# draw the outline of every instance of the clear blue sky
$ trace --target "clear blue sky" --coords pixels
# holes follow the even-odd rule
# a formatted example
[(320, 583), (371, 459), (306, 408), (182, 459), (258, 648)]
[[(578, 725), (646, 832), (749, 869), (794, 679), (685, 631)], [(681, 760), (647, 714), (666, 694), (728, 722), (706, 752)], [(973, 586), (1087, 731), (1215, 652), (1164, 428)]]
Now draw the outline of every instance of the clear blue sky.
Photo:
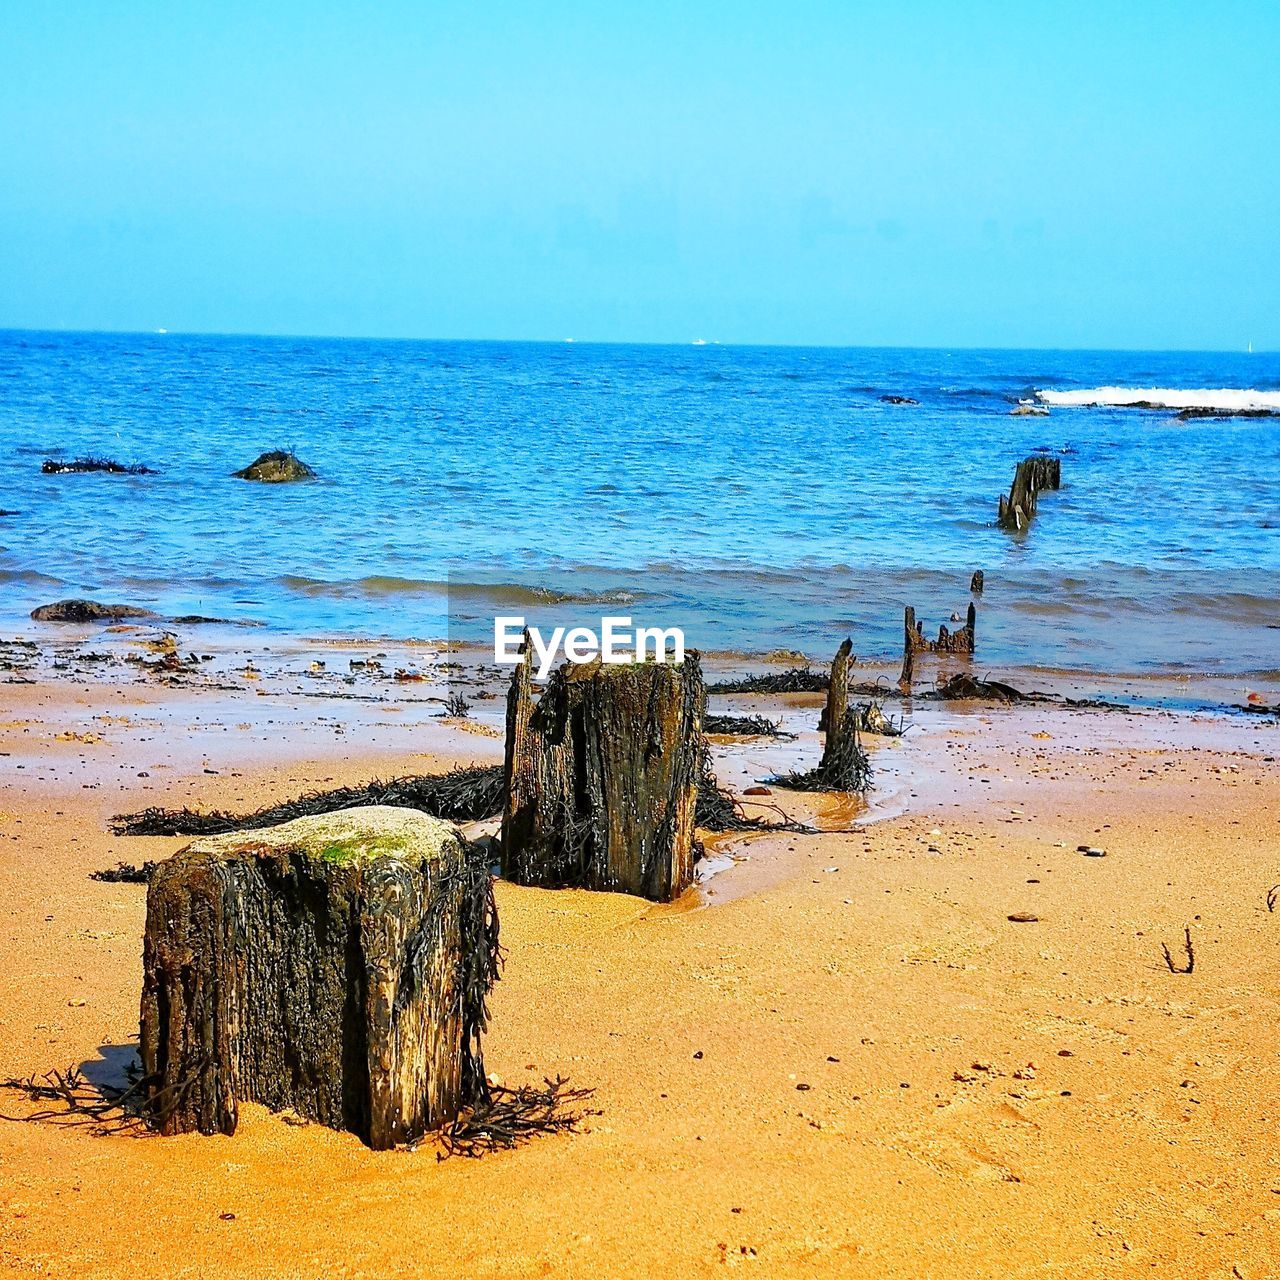
[(0, 326), (408, 336), (969, 346), (1280, 347), (1280, 3), (1169, 0), (1020, 2), (556, 3), (271, 0), (144, 4), (122, 0), (0, 1)]

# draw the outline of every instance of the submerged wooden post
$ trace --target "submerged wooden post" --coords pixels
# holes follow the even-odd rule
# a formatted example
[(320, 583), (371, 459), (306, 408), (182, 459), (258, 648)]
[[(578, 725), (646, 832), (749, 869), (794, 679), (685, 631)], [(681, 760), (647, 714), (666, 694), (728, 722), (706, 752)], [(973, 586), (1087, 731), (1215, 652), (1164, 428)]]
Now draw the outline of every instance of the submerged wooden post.
[(662, 902), (678, 896), (692, 881), (694, 817), (701, 761), (705, 687), (696, 653), (679, 663), (563, 664), (552, 676), (538, 703), (533, 702), (530, 646), (526, 643), (524, 660), (514, 673), (508, 697), (506, 761), (507, 800), (502, 825), (503, 874), (521, 884), (554, 887), (572, 886), (632, 893)]
[(1058, 490), (1061, 484), (1061, 460), (1043, 455), (1035, 455), (1018, 462), (1009, 495), (1000, 497), (997, 522), (1001, 528), (1020, 530), (1026, 527), (1036, 512), (1038, 494), (1043, 490)]
[(202, 838), (159, 866), (148, 889), (140, 1040), (148, 1111), (162, 1133), (234, 1133), (240, 1100), (293, 1110), (321, 1124), (354, 1132), (377, 1150), (412, 1140), (488, 1098), (479, 1040), (486, 1021), (485, 1000), (496, 972), (498, 941), (489, 867), (451, 824), (409, 809), (372, 806), (301, 818), (273, 828)]

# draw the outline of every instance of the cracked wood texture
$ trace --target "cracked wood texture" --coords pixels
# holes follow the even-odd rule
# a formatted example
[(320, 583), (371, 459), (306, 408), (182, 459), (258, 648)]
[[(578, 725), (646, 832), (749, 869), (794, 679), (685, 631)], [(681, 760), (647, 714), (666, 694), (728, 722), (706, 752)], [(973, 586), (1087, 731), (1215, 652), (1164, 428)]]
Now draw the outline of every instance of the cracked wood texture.
[(663, 902), (677, 897), (692, 882), (694, 817), (698, 785), (705, 689), (697, 654), (688, 654), (683, 663), (565, 664), (553, 674), (538, 702), (534, 702), (529, 644), (514, 674), (508, 697), (506, 760), (507, 801), (502, 825), (503, 874), (520, 884), (620, 891)]
[(451, 824), (411, 810), (375, 806), (294, 820), (279, 827), (200, 839), (161, 865), (148, 886), (140, 1047), (152, 1122), (164, 1133), (234, 1133), (240, 1101), (253, 1101), (355, 1133), (377, 1150), (413, 1140), (487, 1098), (479, 1041), (497, 961), (497, 926), (488, 867)]

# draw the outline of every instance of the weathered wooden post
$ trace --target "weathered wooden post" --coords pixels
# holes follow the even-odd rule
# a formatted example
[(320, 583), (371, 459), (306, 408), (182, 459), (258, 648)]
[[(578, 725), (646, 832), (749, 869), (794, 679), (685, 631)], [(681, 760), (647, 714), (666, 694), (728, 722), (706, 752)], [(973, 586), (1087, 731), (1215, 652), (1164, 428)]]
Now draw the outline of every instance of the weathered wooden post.
[(326, 1126), (353, 1131), (376, 1150), (411, 1141), (488, 1098), (479, 1039), (486, 1022), (485, 998), (496, 974), (498, 938), (489, 867), (452, 824), (409, 809), (373, 806), (302, 818), (272, 828), (201, 838), (158, 867), (148, 890), (140, 1048), (151, 1117), (162, 1133), (234, 1133), (240, 1100), (291, 1109)]
[(945, 624), (940, 626), (937, 642), (925, 642), (926, 650), (936, 652), (971, 654), (975, 653), (976, 639), (976, 607), (972, 601), (968, 604), (966, 624), (954, 632), (950, 631)]
[(910, 695), (912, 689), (914, 669), (914, 657), (917, 646), (917, 632), (914, 607), (908, 606), (904, 608), (904, 634), (903, 661), (898, 686), (903, 694)]
[(825, 731), (826, 735), (820, 769), (825, 769), (839, 754), (839, 742), (848, 707), (848, 692), (850, 659), (852, 652), (852, 640), (846, 638), (838, 648), (832, 664), (825, 707), (819, 723), (819, 729)]
[(662, 902), (677, 897), (692, 881), (694, 817), (701, 761), (705, 689), (697, 654), (688, 654), (682, 663), (564, 664), (552, 676), (536, 705), (533, 700), (530, 647), (526, 640), (524, 660), (514, 673), (508, 697), (506, 760), (507, 799), (501, 836), (504, 876), (519, 883), (549, 887), (576, 887), (632, 893)]
[(1017, 463), (1013, 482), (1008, 497), (1000, 496), (997, 523), (1002, 528), (1020, 530), (1027, 526), (1036, 512), (1038, 493), (1043, 490), (1058, 490), (1061, 484), (1061, 459), (1035, 455)]
[[(863, 792), (869, 788), (871, 775), (870, 763), (860, 741), (859, 724), (864, 709), (848, 705), (850, 665), (852, 642), (847, 638), (839, 647), (833, 660), (825, 707), (819, 720), (819, 730), (825, 732), (823, 752), (817, 767), (802, 773), (794, 772), (770, 778), (773, 783), (793, 790)], [(908, 608), (908, 627), (913, 619), (913, 611)]]

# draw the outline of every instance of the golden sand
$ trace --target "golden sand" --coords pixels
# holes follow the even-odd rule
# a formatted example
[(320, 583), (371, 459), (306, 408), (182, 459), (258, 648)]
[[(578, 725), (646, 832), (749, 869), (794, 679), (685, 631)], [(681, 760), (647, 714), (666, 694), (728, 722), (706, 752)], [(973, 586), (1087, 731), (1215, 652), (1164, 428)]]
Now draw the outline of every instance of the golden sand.
[[(476, 1160), (436, 1161), (434, 1149), (374, 1154), (353, 1137), (246, 1107), (234, 1138), (102, 1136), (47, 1124), (0, 1123), (0, 1257), (15, 1273), (54, 1277), (704, 1276), (740, 1266), (749, 1274), (876, 1277), (1268, 1277), (1280, 1272), (1280, 1038), (1276, 1008), (1280, 923), (1265, 895), (1280, 878), (1280, 790), (1274, 725), (1038, 710), (945, 717), (877, 754), (888, 815), (844, 834), (763, 837), (733, 846), (742, 860), (672, 907), (609, 894), (497, 887), (507, 967), (494, 995), (486, 1065), (511, 1085), (559, 1074), (596, 1091), (582, 1130)], [(347, 733), (337, 720), (304, 731), (278, 703), (211, 706), (176, 694), (9, 686), (0, 713), (0, 1045), (0, 1076), (84, 1063), (118, 1078), (136, 1039), (144, 888), (89, 881), (89, 870), (171, 853), (183, 838), (123, 840), (104, 833), (109, 814), (156, 803), (248, 807), (321, 786), (499, 756), (500, 743), (389, 710)], [(1170, 974), (1159, 951), (1191, 926), (1195, 973)], [(0, 1108), (19, 1115), (31, 1107), (6, 1094)]]

